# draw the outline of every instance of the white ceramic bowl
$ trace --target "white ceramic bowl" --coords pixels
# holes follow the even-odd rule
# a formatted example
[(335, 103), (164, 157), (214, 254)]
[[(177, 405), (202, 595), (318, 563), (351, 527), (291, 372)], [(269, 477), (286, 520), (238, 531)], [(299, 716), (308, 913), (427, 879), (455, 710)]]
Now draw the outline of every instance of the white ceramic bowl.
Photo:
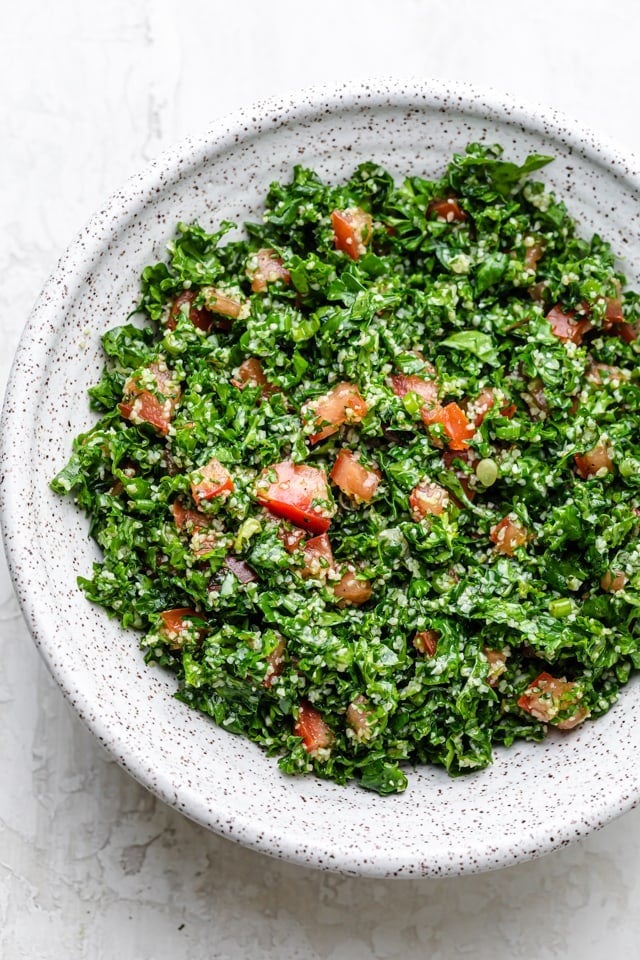
[(99, 608), (89, 604), (76, 585), (77, 574), (88, 574), (98, 551), (87, 535), (87, 523), (70, 502), (50, 493), (48, 481), (68, 459), (72, 437), (91, 423), (85, 389), (97, 380), (102, 364), (100, 334), (124, 319), (137, 300), (141, 267), (163, 257), (177, 220), (196, 220), (213, 227), (224, 217), (240, 223), (257, 215), (270, 181), (288, 176), (294, 163), (304, 163), (334, 181), (348, 176), (360, 160), (375, 159), (396, 174), (438, 175), (451, 155), (472, 141), (501, 142), (512, 159), (533, 151), (558, 158), (539, 175), (567, 199), (585, 234), (597, 230), (613, 243), (630, 278), (640, 280), (639, 178), (620, 155), (554, 115), (528, 110), (462, 87), (454, 89), (435, 82), (378, 82), (305, 92), (290, 101), (264, 102), (217, 124), (205, 137), (187, 141), (152, 164), (107, 202), (66, 253), (40, 297), (21, 340), (7, 393), (2, 424), (2, 521), (10, 567), (23, 612), (46, 663), (77, 712), (125, 769), (161, 798), (200, 823), (235, 840), (278, 857), (346, 873), (404, 877), (452, 875), (495, 868), (537, 856), (575, 839), (637, 804), (640, 793), (640, 686), (632, 681), (608, 716), (538, 745), (522, 744), (498, 752), (491, 768), (457, 780), (427, 766), (412, 772), (404, 795), (383, 798), (353, 786), (344, 788), (313, 778), (288, 778), (254, 745), (221, 729), (172, 698), (174, 678), (143, 663), (136, 634), (125, 632)]

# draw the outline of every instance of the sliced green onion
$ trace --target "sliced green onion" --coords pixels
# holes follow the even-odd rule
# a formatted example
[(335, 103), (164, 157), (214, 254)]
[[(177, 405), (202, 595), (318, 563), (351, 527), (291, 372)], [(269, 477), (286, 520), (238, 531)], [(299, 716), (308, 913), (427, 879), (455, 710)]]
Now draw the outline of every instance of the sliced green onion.
[(565, 617), (572, 613), (574, 608), (574, 604), (570, 598), (562, 598), (560, 599), (552, 600), (549, 604), (549, 613), (553, 616), (557, 618)]
[(619, 472), (623, 477), (640, 476), (640, 462), (636, 458), (626, 457), (619, 465)]
[(412, 391), (408, 391), (402, 398), (403, 405), (409, 414), (413, 416), (418, 415), (425, 404), (424, 398)]

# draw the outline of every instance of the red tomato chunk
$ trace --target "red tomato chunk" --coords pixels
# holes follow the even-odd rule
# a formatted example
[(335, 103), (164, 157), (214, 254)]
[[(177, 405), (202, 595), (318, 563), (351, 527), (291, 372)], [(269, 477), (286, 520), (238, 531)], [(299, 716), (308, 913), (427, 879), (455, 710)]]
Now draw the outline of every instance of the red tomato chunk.
[(190, 529), (204, 528), (209, 526), (209, 518), (199, 511), (185, 508), (177, 500), (172, 505), (172, 511), (176, 527), (180, 530), (185, 528)]
[(476, 427), (480, 426), (490, 409), (492, 409), (495, 403), (495, 392), (490, 386), (482, 389), (479, 395), (467, 408), (467, 414), (470, 416)]
[(443, 406), (438, 405), (432, 409), (422, 408), (421, 415), (424, 423), (428, 425), (441, 424), (448, 441), (448, 448), (452, 450), (461, 451), (468, 448), (468, 441), (474, 436), (475, 428), (469, 421), (465, 413), (456, 402), (451, 402)]
[(282, 542), (286, 551), (290, 554), (299, 549), (305, 538), (305, 534), (303, 530), (298, 529), (292, 530), (281, 527), (278, 532), (278, 537)]
[(588, 319), (584, 318), (576, 320), (576, 311), (565, 312), (556, 304), (546, 316), (546, 318), (551, 325), (552, 333), (564, 342), (570, 341), (578, 345), (581, 344), (584, 334), (592, 328), (592, 324)]
[[(544, 245), (539, 241), (532, 241), (526, 248), (524, 259), (524, 266), (535, 273), (538, 261), (542, 258), (545, 250)], [(527, 239), (531, 240), (534, 238), (525, 238), (525, 243)]]
[(517, 548), (526, 544), (528, 539), (527, 531), (519, 521), (508, 515), (497, 524), (491, 528), (490, 537), (495, 546), (495, 551), (508, 556), (512, 556)]
[(347, 571), (340, 580), (333, 588), (333, 592), (340, 602), (339, 606), (358, 606), (363, 604), (371, 598), (372, 594), (372, 587), (370, 581), (358, 578), (354, 571)]
[(461, 207), (457, 199), (453, 197), (449, 197), (444, 199), (435, 199), (430, 202), (427, 208), (427, 216), (444, 220), (449, 223), (466, 221), (467, 215)]
[(217, 496), (226, 496), (234, 490), (233, 481), (227, 469), (215, 458), (211, 459), (205, 466), (197, 470), (192, 474), (191, 491), (194, 500), (197, 505), (204, 500), (209, 500)]
[[(205, 287), (201, 289), (193, 288), (184, 291), (177, 296), (173, 303), (165, 326), (172, 331), (176, 328), (178, 319), (183, 312), (187, 312), (189, 318), (195, 327), (207, 333), (213, 328), (228, 332), (231, 328), (233, 319), (238, 317), (242, 309), (242, 303), (211, 287)], [(203, 299), (203, 305), (197, 308), (192, 305), (200, 295)]]
[[(472, 485), (472, 480), (471, 475), (462, 468), (454, 466), (456, 460), (466, 464), (473, 464), (477, 459), (475, 452), (471, 450), (461, 451), (455, 451), (448, 449), (442, 451), (442, 458), (443, 464), (448, 470), (452, 470), (459, 481), (462, 488), (465, 494), (470, 501), (474, 500), (476, 496), (476, 492), (475, 485)], [(464, 506), (457, 498), (451, 497), (458, 507)]]
[(177, 529), (191, 534), (190, 548), (196, 556), (203, 556), (215, 549), (218, 543), (218, 532), (211, 524), (211, 518), (197, 510), (185, 509), (178, 501), (174, 501), (172, 508), (174, 519)]
[[(493, 387), (484, 387), (474, 401), (468, 404), (466, 408), (466, 414), (473, 422), (476, 427), (480, 426), (489, 411), (494, 407), (496, 400), (496, 395)], [(510, 419), (516, 414), (516, 408), (514, 404), (506, 404), (500, 410), (501, 415)]]
[(238, 300), (229, 296), (213, 287), (203, 287), (201, 291), (204, 298), (204, 305), (207, 310), (232, 320), (237, 319), (242, 311), (243, 304)]
[(181, 393), (180, 387), (162, 357), (141, 371), (136, 372), (124, 385), (122, 402), (118, 405), (121, 415), (135, 424), (147, 423), (164, 436), (168, 433)]
[(488, 661), (489, 665), (489, 669), (487, 677), (487, 682), (489, 686), (494, 687), (498, 684), (500, 676), (506, 671), (507, 665), (507, 656), (504, 652), (485, 647), (483, 651), (485, 657)]
[(299, 705), (297, 718), (294, 724), (293, 733), (302, 739), (304, 747), (309, 754), (313, 755), (319, 751), (329, 751), (334, 741), (334, 736), (331, 729), (322, 717), (319, 711), (306, 700), (302, 700)]
[(340, 382), (328, 393), (315, 400), (306, 403), (302, 408), (303, 420), (311, 417), (318, 431), (309, 437), (310, 444), (314, 444), (337, 432), (340, 426), (346, 423), (350, 424), (359, 423), (367, 413), (368, 408), (356, 385), (346, 382)]
[[(625, 321), (621, 296), (616, 297), (608, 298), (606, 302), (605, 319), (609, 324), (622, 323)], [(621, 287), (618, 283), (618, 289)]]
[[(195, 626), (193, 619), (200, 621), (203, 617), (192, 608), (176, 608), (164, 611), (160, 614), (162, 622), (159, 631), (160, 636), (169, 643), (172, 649), (179, 649), (185, 641), (187, 633)], [(197, 626), (196, 630), (199, 639), (204, 633), (204, 628)]]
[(345, 253), (356, 261), (365, 253), (372, 234), (372, 217), (358, 206), (342, 210), (334, 210), (331, 215), (332, 224), (336, 249)]
[(358, 695), (349, 705), (347, 709), (345, 718), (348, 727), (357, 740), (361, 741), (365, 741), (370, 738), (372, 731), (371, 726), (372, 712), (366, 699), (363, 695)]
[(429, 480), (422, 480), (413, 490), (409, 499), (410, 506), (413, 518), (418, 522), (427, 516), (441, 516), (451, 504), (451, 499), (447, 490), (441, 486)]
[(634, 342), (638, 337), (638, 326), (627, 322), (616, 322), (612, 324), (611, 329), (613, 333), (621, 338), (627, 344)]
[(259, 250), (250, 258), (247, 270), (247, 274), (251, 280), (251, 288), (253, 292), (262, 293), (268, 289), (268, 284), (281, 280), (286, 284), (290, 283), (290, 273), (284, 266), (283, 261), (272, 248), (264, 248)]
[(585, 379), (592, 384), (599, 386), (606, 382), (615, 387), (621, 383), (629, 380), (629, 374), (618, 367), (607, 364), (596, 362), (591, 362), (588, 367), (585, 373)]
[(381, 479), (381, 473), (377, 470), (370, 469), (362, 465), (352, 451), (343, 449), (339, 453), (331, 472), (331, 479), (340, 489), (345, 494), (358, 502), (369, 502), (375, 495)]
[(432, 629), (427, 629), (416, 632), (412, 642), (415, 649), (421, 654), (427, 658), (431, 658), (435, 656), (437, 651), (437, 646), (440, 635), (439, 631)]
[[(579, 706), (580, 695), (574, 682), (558, 679), (543, 671), (524, 692), (518, 701), (518, 706), (530, 714), (539, 721), (551, 723), (559, 729), (572, 729), (586, 719), (589, 715), (589, 708)], [(558, 714), (572, 711), (566, 719), (557, 720)]]
[(620, 284), (616, 280), (616, 285), (619, 291), (618, 296), (607, 299), (606, 304), (604, 329), (624, 340), (624, 342), (629, 343), (633, 342), (638, 336), (638, 325), (625, 320), (622, 297), (620, 291)]
[(300, 571), (300, 576), (304, 579), (312, 578), (325, 580), (334, 567), (333, 555), (330, 540), (325, 532), (316, 537), (308, 540), (304, 545), (303, 549), (304, 565)]
[(602, 443), (583, 454), (579, 454), (574, 456), (577, 471), (580, 477), (586, 480), (601, 475), (605, 475), (614, 471), (614, 464), (605, 446)]
[(628, 579), (626, 574), (622, 571), (607, 571), (602, 577), (600, 581), (600, 585), (602, 589), (608, 592), (617, 592), (624, 589)]
[(214, 317), (205, 307), (195, 308), (193, 304), (199, 294), (199, 289), (190, 289), (182, 292), (173, 302), (166, 325), (168, 329), (173, 330), (176, 328), (178, 319), (187, 305), (188, 307), (188, 317), (195, 327), (206, 332), (210, 329), (214, 321)]
[[(283, 461), (263, 470), (256, 486), (256, 494), (258, 501), (276, 516), (289, 520), (297, 526), (317, 534), (326, 532), (330, 525), (335, 508), (331, 503), (325, 472), (321, 469), (303, 464), (296, 465), (289, 461)], [(275, 479), (270, 478), (275, 473)]]
[(280, 391), (276, 385), (269, 382), (263, 370), (262, 365), (258, 359), (254, 357), (250, 357), (243, 361), (238, 370), (237, 379), (232, 380), (233, 385), (242, 390), (245, 386), (254, 387), (260, 387), (263, 397), (269, 396)]
[(390, 381), (392, 389), (397, 396), (401, 398), (410, 393), (414, 393), (424, 399), (429, 407), (433, 406), (437, 403), (438, 397), (438, 385), (436, 381), (432, 380), (427, 380), (421, 377), (414, 375), (405, 376), (403, 375), (395, 375), (390, 377)]

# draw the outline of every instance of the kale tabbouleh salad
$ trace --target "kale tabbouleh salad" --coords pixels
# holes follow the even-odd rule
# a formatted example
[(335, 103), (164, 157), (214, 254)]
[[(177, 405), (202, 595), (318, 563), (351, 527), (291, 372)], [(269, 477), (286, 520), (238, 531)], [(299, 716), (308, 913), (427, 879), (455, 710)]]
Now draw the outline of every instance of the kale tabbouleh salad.
[(181, 700), (265, 748), (287, 773), (310, 772), (387, 794), (405, 789), (409, 764), (438, 763), (454, 775), (489, 765), (494, 744), (511, 745), (516, 738), (541, 739), (551, 726), (565, 731), (608, 710), (640, 660), (640, 384), (637, 365), (640, 295), (628, 291), (607, 241), (581, 238), (564, 204), (531, 176), (551, 158), (530, 155), (521, 166), (503, 159), (500, 147), (472, 144), (434, 181), (411, 175), (398, 186), (380, 166), (364, 162), (343, 186), (327, 185), (311, 170), (296, 166), (291, 183), (271, 185), (262, 222), (246, 224), (245, 240), (225, 239), (230, 223), (209, 234), (200, 224), (179, 224), (166, 261), (144, 269), (140, 308), (149, 322), (119, 326), (103, 336), (107, 367), (89, 396), (101, 420), (76, 440), (70, 461), (52, 483), (86, 510), (104, 558), (80, 584), (88, 597), (140, 632), (147, 662), (175, 670)]

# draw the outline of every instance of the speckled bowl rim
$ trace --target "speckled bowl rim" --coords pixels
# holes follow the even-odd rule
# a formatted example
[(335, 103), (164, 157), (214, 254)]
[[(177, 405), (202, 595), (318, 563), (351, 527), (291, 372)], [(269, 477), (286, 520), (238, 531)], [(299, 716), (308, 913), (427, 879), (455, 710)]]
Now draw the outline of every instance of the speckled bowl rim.
[[(549, 136), (576, 150), (604, 170), (614, 171), (640, 192), (638, 164), (624, 152), (554, 110), (517, 101), (503, 93), (465, 83), (418, 79), (379, 78), (315, 86), (287, 96), (260, 101), (217, 120), (203, 136), (188, 139), (158, 156), (109, 198), (63, 255), (35, 305), (21, 337), (7, 387), (0, 429), (0, 519), (9, 567), (19, 603), (40, 654), (66, 696), (74, 689), (73, 705), (83, 721), (128, 772), (160, 798), (194, 820), (249, 847), (296, 862), (353, 875), (388, 877), (408, 875), (392, 851), (372, 845), (369, 858), (352, 857), (348, 849), (339, 851), (331, 862), (310, 836), (287, 829), (273, 829), (266, 820), (258, 823), (234, 816), (229, 798), (221, 798), (220, 809), (214, 812), (186, 789), (179, 795), (171, 781), (158, 772), (150, 779), (145, 753), (127, 734), (126, 725), (95, 711), (95, 705), (84, 698), (71, 658), (64, 659), (53, 645), (54, 628), (40, 614), (40, 600), (46, 593), (47, 576), (41, 577), (42, 594), (32, 578), (30, 589), (25, 591), (20, 567), (35, 560), (28, 529), (21, 521), (20, 506), (30, 479), (10, 470), (17, 448), (26, 453), (32, 445), (34, 414), (25, 403), (20, 416), (8, 415), (9, 400), (24, 395), (28, 385), (24, 380), (21, 361), (28, 358), (33, 370), (57, 337), (57, 320), (67, 290), (75, 287), (113, 229), (114, 221), (126, 206), (129, 217), (144, 206), (141, 185), (146, 197), (172, 179), (183, 165), (191, 167), (213, 148), (230, 147), (248, 132), (257, 116), (265, 128), (273, 130), (285, 121), (310, 119), (320, 111), (365, 104), (372, 107), (392, 102), (402, 109), (416, 104), (446, 107), (459, 114), (496, 118), (508, 116), (508, 124)], [(640, 800), (640, 772), (628, 771), (622, 783), (612, 779), (606, 800), (586, 810), (580, 807), (573, 823), (554, 823), (551, 837), (548, 824), (533, 825), (518, 843), (511, 839), (504, 849), (488, 851), (480, 841), (469, 845), (469, 859), (455, 868), (434, 858), (424, 863), (422, 872), (411, 872), (410, 876), (448, 876), (499, 868), (541, 856), (596, 829), (636, 806)]]

